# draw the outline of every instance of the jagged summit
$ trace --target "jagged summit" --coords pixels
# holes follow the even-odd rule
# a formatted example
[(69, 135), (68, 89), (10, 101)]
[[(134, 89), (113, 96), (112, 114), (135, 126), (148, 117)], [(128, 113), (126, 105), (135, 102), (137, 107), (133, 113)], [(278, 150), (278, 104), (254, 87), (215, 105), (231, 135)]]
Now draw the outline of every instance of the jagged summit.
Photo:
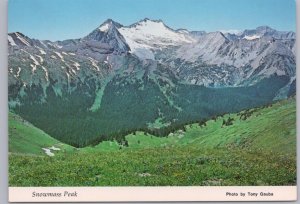
[(137, 22), (132, 25), (143, 22), (149, 22), (147, 21), (159, 23), (164, 23), (163, 20), (159, 19), (151, 19), (146, 17), (146, 18), (143, 19), (138, 21), (139, 22)]
[(19, 32), (12, 32), (14, 33), (9, 33), (8, 36), (8, 41), (11, 46), (31, 46), (32, 44), (31, 39), (26, 36), (23, 34)]
[[(295, 49), (295, 33), (290, 31), (278, 31), (268, 26), (260, 26), (254, 29), (248, 29), (236, 34), (217, 31), (216, 32), (192, 31), (182, 28), (175, 30), (170, 28), (161, 20), (154, 20), (145, 18), (129, 26), (123, 25), (111, 19), (107, 19), (98, 27), (86, 36), (80, 39), (60, 41), (59, 42), (43, 41), (31, 39), (18, 32), (9, 34), (8, 37), (9, 49), (14, 50), (29, 47), (33, 49), (37, 47), (45, 49), (45, 52), (50, 49), (72, 52), (85, 56), (93, 56), (97, 59), (106, 59), (105, 54), (113, 54), (117, 56), (121, 54), (131, 55), (143, 60), (150, 60), (164, 62), (176, 61), (186, 79), (192, 83), (203, 84), (224, 84), (236, 84), (249, 78), (260, 78), (267, 77), (275, 73), (282, 75), (294, 76), (294, 65)], [(203, 73), (203, 69), (195, 69), (196, 74), (190, 74), (194, 71), (186, 71), (185, 66), (186, 62), (188, 69), (192, 69), (189, 64), (201, 65), (216, 66), (221, 68), (214, 70), (221, 75), (215, 76), (211, 76), (210, 72)], [(236, 79), (230, 79), (230, 72), (234, 72)], [(274, 65), (274, 63), (278, 56), (284, 56), (284, 60), (279, 58)], [(176, 66), (171, 63), (170, 66)]]
[(99, 27), (99, 30), (103, 32), (105, 32), (111, 28), (112, 27), (118, 28), (123, 27), (123, 25), (111, 19), (108, 19), (102, 23)]
[(102, 23), (99, 27), (94, 30), (89, 34), (81, 40), (86, 43), (89, 47), (93, 47), (95, 46), (98, 48), (108, 50), (110, 51), (105, 51), (105, 53), (114, 52), (122, 53), (124, 52), (128, 52), (130, 49), (124, 38), (118, 30), (119, 28), (123, 27), (122, 25), (116, 22), (111, 19), (107, 19), (106, 21)]
[(31, 47), (38, 46), (36, 47), (41, 47), (45, 48), (46, 47), (51, 45), (49, 44), (57, 44), (55, 43), (51, 43), (50, 42), (51, 41), (44, 41), (32, 38), (31, 38), (20, 32), (11, 32), (13, 33), (8, 33), (8, 45), (14, 48), (19, 47), (17, 48)]
[(139, 20), (139, 21), (128, 26), (125, 27), (131, 28), (135, 27), (142, 26), (150, 24), (154, 24), (161, 25), (170, 29), (171, 31), (172, 29), (167, 26), (161, 19), (156, 20), (156, 19), (145, 18), (141, 20)]
[(240, 36), (243, 38), (253, 40), (251, 39), (256, 39), (264, 37), (266, 37), (285, 40), (288, 39), (295, 39), (296, 37), (295, 33), (291, 31), (278, 31), (268, 26), (260, 26), (255, 29), (248, 29), (244, 30)]

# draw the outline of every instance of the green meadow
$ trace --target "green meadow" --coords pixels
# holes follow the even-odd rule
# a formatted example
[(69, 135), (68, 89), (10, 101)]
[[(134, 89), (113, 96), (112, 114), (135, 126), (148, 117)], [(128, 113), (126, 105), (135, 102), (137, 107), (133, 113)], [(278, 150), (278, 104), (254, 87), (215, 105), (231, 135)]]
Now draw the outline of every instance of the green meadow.
[[(82, 148), (76, 148), (58, 141), (13, 113), (9, 113), (9, 186), (218, 186), (261, 185), (296, 185), (296, 102), (294, 97), (285, 100), (279, 101), (267, 106), (245, 110), (241, 112), (228, 114), (201, 123), (190, 124), (163, 137), (157, 137), (148, 133), (137, 131), (125, 136), (125, 143), (114, 141), (104, 141), (94, 146), (89, 146)], [(49, 157), (42, 148), (50, 148), (51, 146), (60, 150), (50, 150), (54, 155)]]

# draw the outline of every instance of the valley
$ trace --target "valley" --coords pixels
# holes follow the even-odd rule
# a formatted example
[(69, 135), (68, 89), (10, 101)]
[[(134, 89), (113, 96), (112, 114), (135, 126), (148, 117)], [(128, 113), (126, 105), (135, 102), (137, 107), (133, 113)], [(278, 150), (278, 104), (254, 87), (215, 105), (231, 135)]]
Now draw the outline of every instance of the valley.
[[(144, 132), (136, 131), (125, 136), (126, 143), (121, 144), (117, 141), (104, 141), (96, 145), (82, 148), (77, 148), (54, 141), (48, 142), (45, 138), (51, 139), (41, 131), (38, 133), (41, 140), (34, 140), (35, 134), (28, 134), (24, 137), (24, 126), (28, 127), (30, 132), (35, 133), (37, 129), (14, 115), (10, 114), (10, 131), (15, 130), (14, 135), (21, 135), (17, 138), (10, 136), (9, 181), (11, 186), (158, 186), (171, 185), (179, 186), (194, 185), (198, 186), (225, 185), (296, 185), (296, 119), (295, 98), (292, 97), (267, 106), (224, 115), (215, 119), (206, 121), (205, 125), (196, 123), (184, 126), (181, 130), (177, 130), (164, 137), (158, 137)], [(52, 146), (63, 148), (53, 156), (47, 156), (41, 148)], [(36, 147), (31, 147), (26, 150), (20, 149), (15, 143), (27, 145), (26, 140), (37, 141), (41, 143)], [(233, 125), (223, 125), (223, 120), (227, 121), (229, 117), (233, 119)]]
[(129, 25), (124, 25), (111, 19), (106, 20), (88, 34), (80, 38), (57, 41), (34, 39), (24, 33), (16, 32), (8, 33), (8, 96), (9, 118), (9, 186), (215, 186), (296, 185), (296, 37), (293, 31), (279, 31), (268, 26), (263, 26), (234, 33), (217, 31), (211, 32), (171, 28), (162, 21), (146, 18)]

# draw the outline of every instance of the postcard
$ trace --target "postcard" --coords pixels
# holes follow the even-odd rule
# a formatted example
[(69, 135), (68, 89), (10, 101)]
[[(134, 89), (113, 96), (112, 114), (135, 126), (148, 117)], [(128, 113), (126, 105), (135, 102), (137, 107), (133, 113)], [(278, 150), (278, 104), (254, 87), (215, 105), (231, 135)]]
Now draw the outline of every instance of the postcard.
[(291, 201), (297, 199), (296, 144), (296, 2), (292, 0), (67, 0), (10, 0), (8, 4), (8, 87), (9, 127), (9, 201), (14, 202), (29, 202), (164, 201)]

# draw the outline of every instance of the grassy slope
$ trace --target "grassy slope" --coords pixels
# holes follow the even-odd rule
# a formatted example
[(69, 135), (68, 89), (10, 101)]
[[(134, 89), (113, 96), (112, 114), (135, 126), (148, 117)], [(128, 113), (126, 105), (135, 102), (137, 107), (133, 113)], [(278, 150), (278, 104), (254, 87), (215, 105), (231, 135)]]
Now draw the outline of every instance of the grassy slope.
[(235, 118), (233, 125), (221, 128), (223, 119), (229, 118), (228, 114), (216, 121), (208, 121), (207, 126), (202, 128), (195, 124), (186, 127), (186, 132), (179, 131), (168, 137), (160, 138), (139, 132), (126, 136), (130, 147), (121, 147), (115, 142), (103, 142), (94, 147), (88, 147), (53, 157), (40, 157), (36, 159), (31, 156), (10, 154), (9, 181), (11, 186), (97, 186), (112, 185), (116, 186), (129, 185), (239, 185), (296, 185), (296, 107), (295, 99), (291, 98), (277, 103), (270, 107), (256, 110), (246, 121), (240, 120), (236, 113), (229, 115)]
[[(255, 109), (254, 113), (246, 120), (240, 120), (238, 114), (228, 114), (218, 118), (216, 121), (211, 120), (206, 123), (207, 125), (200, 128), (198, 124), (186, 125), (186, 132), (181, 133), (178, 131), (166, 137), (156, 137), (143, 132), (139, 132), (125, 136), (130, 146), (126, 149), (140, 149), (160, 147), (174, 147), (183, 146), (205, 148), (221, 148), (238, 147), (256, 150), (261, 149), (265, 151), (273, 151), (285, 153), (296, 153), (296, 106), (295, 99), (292, 98), (287, 100), (281, 101), (274, 104), (270, 107)], [(103, 142), (93, 148), (88, 147), (81, 150), (91, 152), (101, 150), (105, 151), (118, 149), (118, 144), (115, 142)], [(228, 117), (235, 118), (233, 125), (222, 127), (223, 119), (228, 119)]]
[(23, 153), (30, 154), (45, 155), (44, 151), (41, 149), (53, 146), (61, 148), (63, 150), (69, 150), (73, 148), (68, 145), (61, 143), (57, 140), (53, 138), (39, 129), (35, 127), (31, 124), (24, 120), (19, 116), (9, 112), (9, 152), (14, 153)]
[[(260, 109), (254, 112), (250, 118), (244, 121), (239, 119), (239, 117), (235, 114), (231, 114), (230, 117), (235, 119), (233, 125), (220, 128), (222, 125), (222, 119), (217, 120), (216, 122), (212, 121), (208, 122), (206, 127), (200, 129), (194, 126), (187, 131), (187, 135), (181, 139), (180, 143), (191, 143), (192, 146), (201, 146), (213, 148), (220, 147), (234, 146), (258, 150), (256, 149), (261, 149), (265, 151), (274, 151), (284, 153), (296, 153), (296, 105), (294, 99), (289, 99), (289, 101), (282, 101), (275, 104), (271, 107)], [(225, 118), (229, 117), (227, 114)]]

